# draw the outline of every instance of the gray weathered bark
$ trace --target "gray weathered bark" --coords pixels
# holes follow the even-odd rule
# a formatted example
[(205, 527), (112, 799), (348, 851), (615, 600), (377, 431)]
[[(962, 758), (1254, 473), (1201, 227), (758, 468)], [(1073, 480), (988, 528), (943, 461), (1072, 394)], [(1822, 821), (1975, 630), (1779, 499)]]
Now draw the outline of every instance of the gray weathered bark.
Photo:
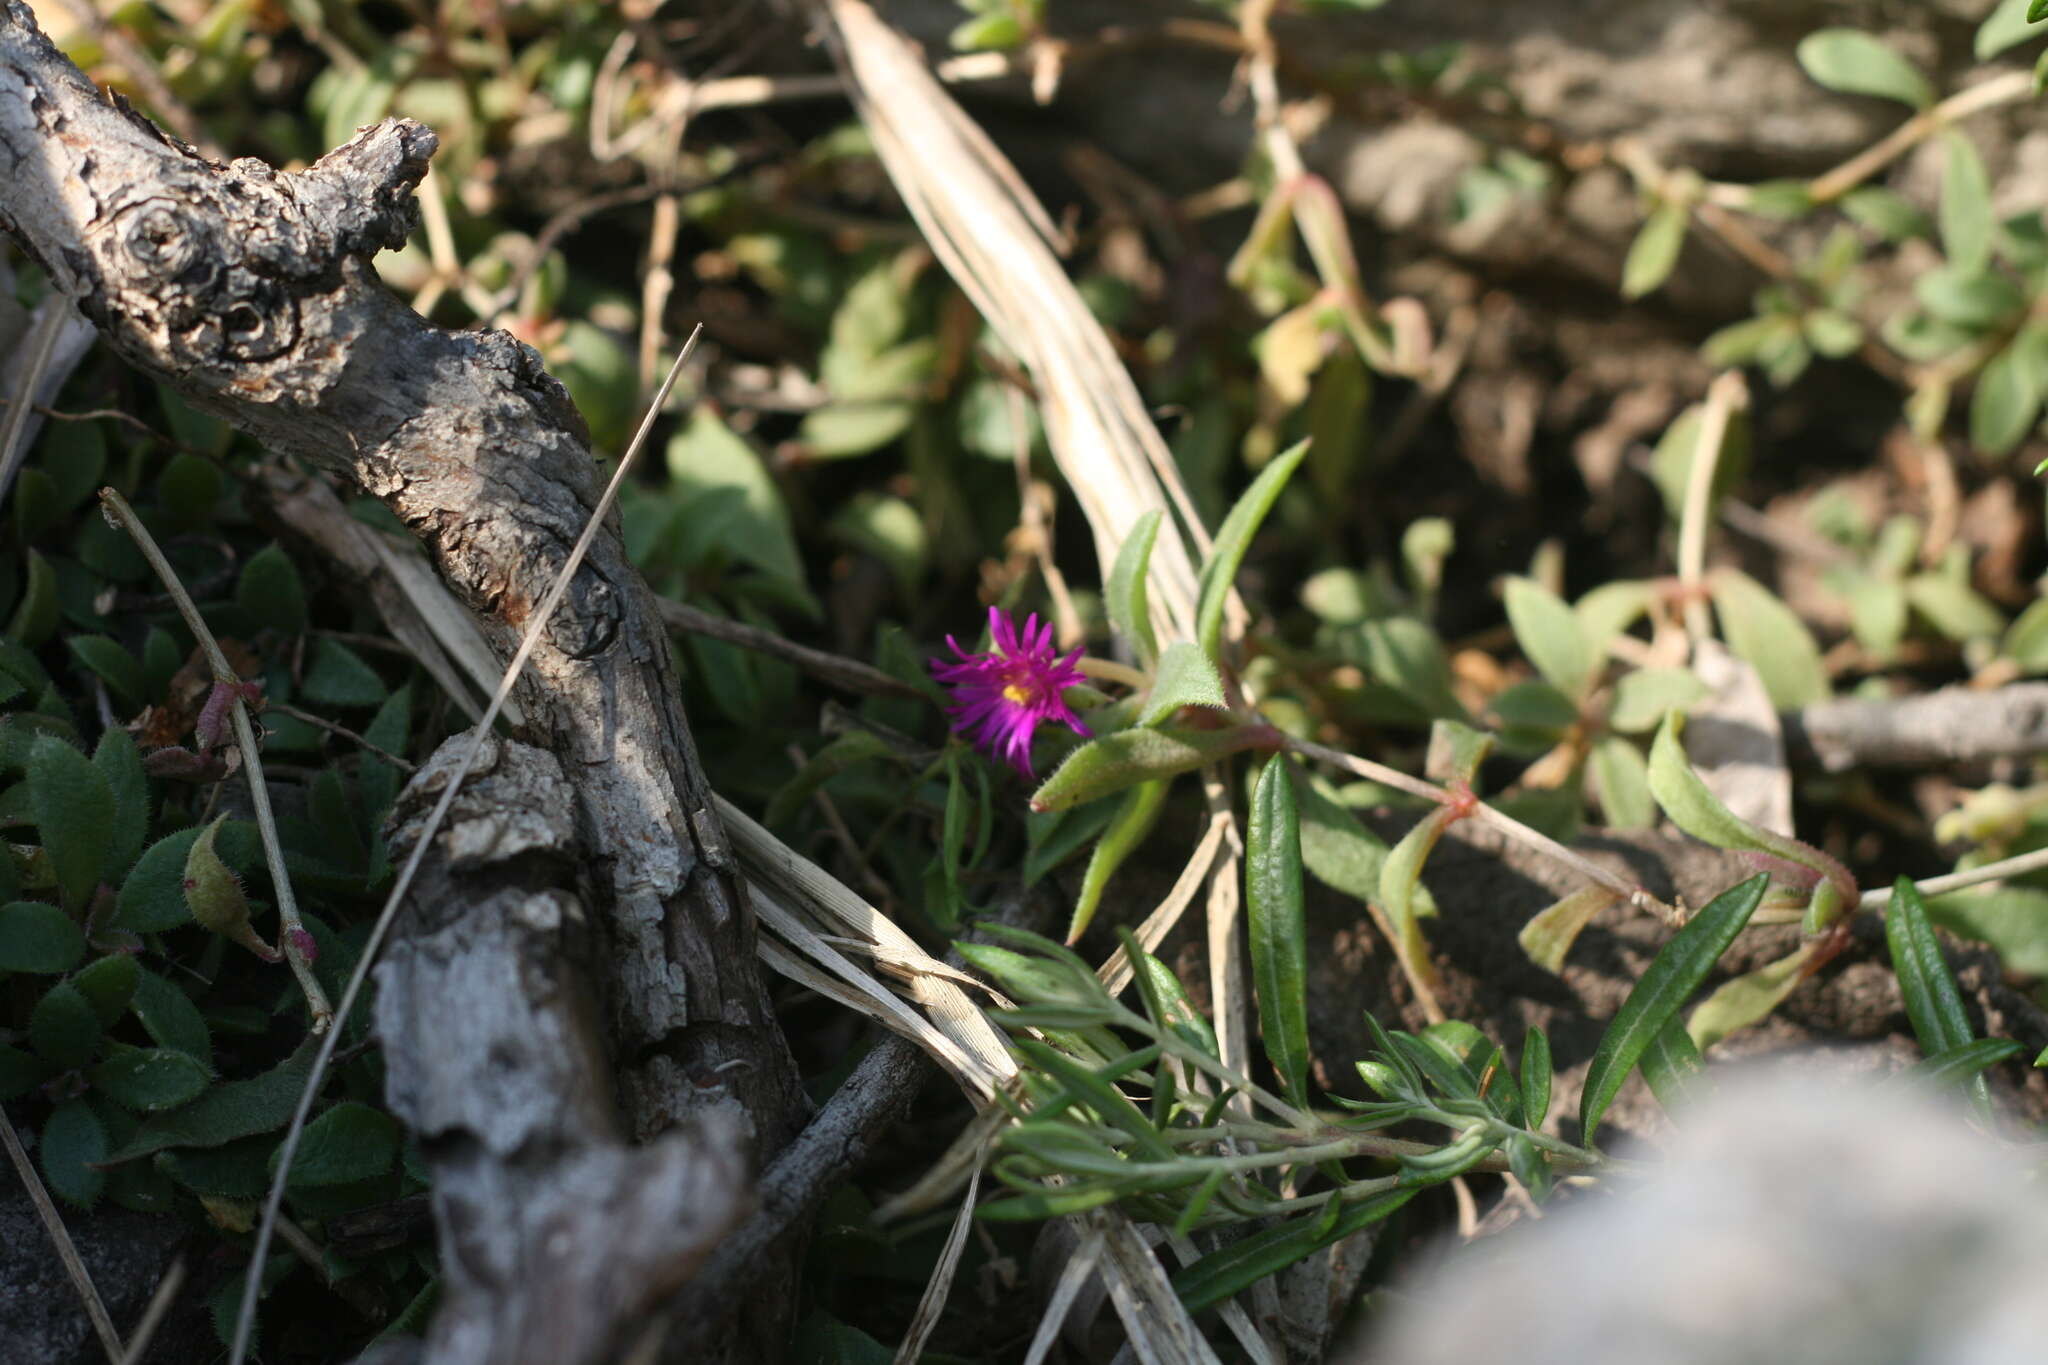
[[(387, 1041), (387, 1091), (394, 1111), (419, 1138), (434, 1175), (432, 1197), (442, 1255), (443, 1299), (428, 1345), (429, 1358), (441, 1365), (570, 1365), (614, 1358), (630, 1346), (648, 1308), (690, 1277), (747, 1206), (742, 1136), (735, 1116), (715, 1110), (636, 1149), (623, 1142), (604, 1063), (605, 1039), (595, 993), (600, 940), (585, 913), (582, 870), (588, 863), (571, 815), (574, 795), (558, 761), (541, 750), (494, 738), (425, 860), (378, 976), (377, 1028)], [(451, 743), (408, 788), (395, 818), (394, 846), (404, 857), (465, 750)]]
[[(0, 222), (125, 358), (279, 452), (351, 480), (383, 501), (423, 541), (440, 572), (505, 659), (595, 504), (594, 467), (583, 422), (533, 351), (501, 333), (454, 333), (431, 326), (383, 288), (368, 263), (375, 250), (401, 245), (416, 220), (412, 194), (437, 143), (431, 131), (402, 119), (369, 128), (301, 174), (281, 174), (252, 159), (213, 164), (100, 93), (40, 33), (26, 4), (9, 0), (0, 21)], [(755, 1162), (787, 1143), (803, 1110), (794, 1067), (757, 975), (750, 917), (678, 699), (664, 628), (612, 525), (597, 539), (518, 687), (529, 736), (556, 756), (567, 776), (577, 834), (590, 859), (589, 909), (602, 950), (590, 955), (626, 1134), (637, 1141), (718, 1113), (751, 1132)], [(787, 1306), (765, 1293), (746, 1306), (771, 1325)]]
[(2021, 683), (1982, 693), (1957, 686), (1897, 700), (1842, 699), (1813, 705), (1785, 714), (1787, 747), (1794, 762), (1836, 773), (1863, 767), (1926, 767), (2030, 756), (2048, 750), (2048, 683)]

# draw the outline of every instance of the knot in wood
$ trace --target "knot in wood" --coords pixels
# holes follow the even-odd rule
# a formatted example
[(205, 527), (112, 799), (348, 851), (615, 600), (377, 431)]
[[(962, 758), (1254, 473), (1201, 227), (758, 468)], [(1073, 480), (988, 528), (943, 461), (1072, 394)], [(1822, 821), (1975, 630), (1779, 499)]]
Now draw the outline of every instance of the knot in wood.
[(300, 321), (296, 296), (265, 262), (256, 261), (210, 206), (187, 205), (168, 198), (150, 198), (120, 210), (100, 240), (113, 246), (101, 253), (110, 287), (108, 298), (164, 359), (184, 367), (233, 365), (274, 360), (297, 343)]

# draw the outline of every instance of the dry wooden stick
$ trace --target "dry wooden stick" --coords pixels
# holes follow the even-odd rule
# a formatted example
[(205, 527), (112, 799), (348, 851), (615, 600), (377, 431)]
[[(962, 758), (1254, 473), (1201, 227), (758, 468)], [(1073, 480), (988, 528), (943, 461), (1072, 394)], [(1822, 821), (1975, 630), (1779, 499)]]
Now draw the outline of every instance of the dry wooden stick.
[(313, 1033), (327, 1032), (334, 1013), (312, 969), (307, 949), (313, 941), (300, 916), (278, 834), (252, 720), (240, 690), (243, 681), (226, 656), (176, 572), (148, 530), (123, 497), (111, 487), (103, 487), (98, 494), (109, 520), (128, 533), (161, 582), (209, 661), (216, 684), (230, 689), (230, 715), (250, 792), (251, 802), (278, 905), (281, 949), (308, 1003)]
[(185, 1258), (181, 1253), (172, 1263), (155, 1290), (118, 1365), (141, 1365), (155, 1334), (183, 1286), (186, 1277)]
[(122, 1362), (124, 1355), (122, 1344), (108, 1312), (46, 1188), (31, 1162), (10, 1119), (0, 1109), (0, 1141), (4, 1141), (9, 1156), (58, 1252), (59, 1258), (78, 1292), (88, 1317), (110, 1361)]

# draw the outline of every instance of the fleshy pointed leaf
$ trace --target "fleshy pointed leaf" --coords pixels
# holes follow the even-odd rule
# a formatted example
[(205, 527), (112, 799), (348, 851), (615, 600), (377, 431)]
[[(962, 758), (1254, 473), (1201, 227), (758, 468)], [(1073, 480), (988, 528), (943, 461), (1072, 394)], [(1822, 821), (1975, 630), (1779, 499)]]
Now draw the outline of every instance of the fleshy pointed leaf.
[(1941, 240), (1951, 268), (1967, 276), (1983, 271), (1988, 263), (1995, 224), (1990, 177), (1973, 141), (1952, 127), (1941, 134), (1945, 157), (1937, 215)]
[(1540, 1027), (1532, 1025), (1526, 1036), (1520, 1066), (1520, 1077), (1526, 1127), (1539, 1130), (1548, 1114), (1552, 1090), (1553, 1071), (1550, 1045), (1546, 1032)]
[[(1920, 893), (1911, 879), (1901, 876), (1895, 884), (1886, 912), (1885, 925), (1887, 942), (1908, 1015), (1924, 1053), (1933, 1056), (1962, 1047), (1974, 1040), (1974, 1033), (1956, 983), (1943, 954)], [(1970, 1081), (1971, 1096), (1981, 1105), (1988, 1104), (1988, 1090), (1981, 1076)]]
[(1644, 1051), (1639, 1063), (1646, 1082), (1662, 1106), (1671, 1110), (1697, 1097), (1697, 1093), (1704, 1085), (1704, 1061), (1684, 1028), (1674, 1016), (1659, 1032)]
[(1228, 514), (1200, 574), (1196, 638), (1207, 658), (1218, 659), (1225, 603), (1253, 537), (1287, 481), (1307, 454), (1308, 443), (1303, 441), (1273, 459)]
[(1729, 648), (1756, 668), (1773, 704), (1781, 710), (1793, 710), (1829, 698), (1830, 686), (1820, 652), (1805, 624), (1773, 594), (1739, 571), (1722, 569), (1709, 574), (1708, 585)]
[(1131, 729), (1093, 740), (1073, 752), (1032, 795), (1031, 806), (1038, 811), (1057, 811), (1124, 790), (1140, 782), (1190, 771), (1224, 756), (1247, 749), (1276, 747), (1279, 738), (1269, 728), (1254, 725), (1218, 730), (1200, 730), (1168, 727)]
[(1686, 1031), (1696, 1049), (1703, 1051), (1725, 1037), (1766, 1017), (1803, 981), (1806, 968), (1818, 950), (1818, 942), (1804, 944), (1786, 956), (1721, 985), (1696, 1007), (1686, 1022)]
[(1413, 916), (1414, 898), (1422, 867), (1451, 821), (1452, 811), (1446, 807), (1431, 812), (1425, 819), (1409, 830), (1388, 854), (1382, 868), (1379, 889), (1379, 901), (1399, 934), (1405, 935)]
[(1624, 298), (1635, 299), (1652, 292), (1664, 283), (1678, 262), (1690, 216), (1689, 210), (1682, 202), (1666, 201), (1653, 210), (1631, 244), (1624, 262), (1620, 289)]
[(1306, 1105), (1309, 1058), (1306, 1006), (1306, 922), (1298, 816), (1288, 759), (1276, 755), (1262, 769), (1252, 796), (1247, 842), (1245, 885), (1251, 959), (1264, 1047), (1290, 1098), (1297, 1105)]
[(1679, 829), (1713, 846), (1731, 850), (1752, 850), (1794, 863), (1834, 883), (1842, 903), (1853, 903), (1857, 888), (1844, 866), (1817, 848), (1796, 839), (1784, 837), (1744, 821), (1725, 806), (1693, 769), (1680, 741), (1686, 713), (1675, 711), (1669, 713), (1652, 746), (1649, 765), (1649, 786), (1660, 807)]
[(1641, 751), (1630, 740), (1607, 734), (1596, 741), (1589, 754), (1589, 762), (1607, 825), (1620, 829), (1649, 829), (1655, 825), (1656, 809), (1649, 785), (1647, 765)]
[(1152, 509), (1141, 516), (1133, 525), (1118, 552), (1105, 592), (1105, 602), (1113, 628), (1133, 644), (1142, 665), (1158, 656), (1158, 645), (1151, 621), (1147, 582), (1150, 558), (1164, 514), (1163, 509)]
[(1138, 784), (1126, 793), (1117, 812), (1092, 852), (1066, 937), (1067, 944), (1074, 944), (1086, 931), (1109, 879), (1119, 867), (1142, 843), (1156, 825), (1171, 779), (1155, 779)]
[(1714, 898), (1666, 943), (1638, 982), (1601, 1039), (1585, 1079), (1580, 1118), (1583, 1140), (1590, 1145), (1597, 1133), (1599, 1122), (1630, 1072), (1714, 965), (1760, 904), (1770, 878), (1760, 874)]

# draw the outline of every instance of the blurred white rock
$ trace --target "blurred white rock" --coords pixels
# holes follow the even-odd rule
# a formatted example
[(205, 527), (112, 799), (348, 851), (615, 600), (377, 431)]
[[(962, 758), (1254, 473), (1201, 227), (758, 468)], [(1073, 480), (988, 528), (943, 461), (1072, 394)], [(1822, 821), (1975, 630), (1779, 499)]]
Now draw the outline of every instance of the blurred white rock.
[(1648, 1166), (1644, 1180), (1611, 1180), (1609, 1193), (1583, 1192), (1545, 1217), (1437, 1259), (1419, 1281), (1390, 1285), (1389, 1308), (1365, 1338), (1331, 1356), (1345, 1365), (1470, 1365), (1497, 1360), (1530, 1365), (2024, 1365), (2048, 1360), (2048, 1196), (2037, 1177), (2048, 1148), (2002, 1143), (1965, 1125), (1963, 1102), (1849, 1077), (1820, 1081), (1804, 1068), (1798, 1073), (1722, 1072), (1719, 1094), (1680, 1114), (1668, 1156)]

